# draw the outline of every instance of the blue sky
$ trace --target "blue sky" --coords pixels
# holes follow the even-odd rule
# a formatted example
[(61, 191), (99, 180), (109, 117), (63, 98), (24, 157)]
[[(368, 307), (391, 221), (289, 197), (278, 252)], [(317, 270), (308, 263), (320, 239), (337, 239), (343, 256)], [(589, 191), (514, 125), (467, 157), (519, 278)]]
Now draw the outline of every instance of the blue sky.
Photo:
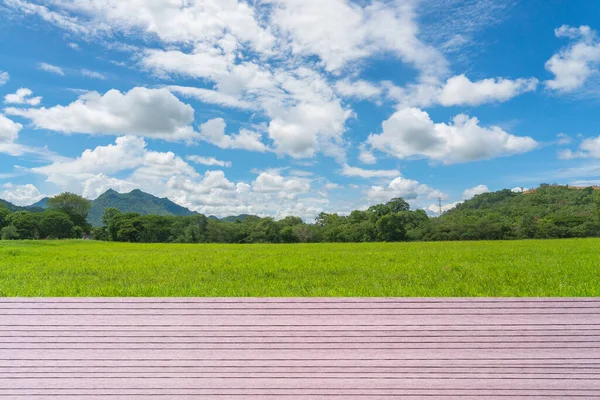
[(309, 221), (322, 211), (344, 213), (401, 196), (417, 207), (436, 211), (440, 196), (446, 208), (482, 192), (536, 186), (542, 183), (585, 185), (600, 183), (600, 134), (597, 121), (600, 92), (600, 2), (547, 0), (542, 8), (529, 1), (420, 0), (255, 0), (132, 0), (111, 2), (104, 0), (0, 0), (0, 197), (24, 206), (47, 196), (70, 190), (92, 199), (111, 188), (124, 193), (138, 188), (203, 213), (222, 216), (246, 213), (275, 216), (299, 215)]

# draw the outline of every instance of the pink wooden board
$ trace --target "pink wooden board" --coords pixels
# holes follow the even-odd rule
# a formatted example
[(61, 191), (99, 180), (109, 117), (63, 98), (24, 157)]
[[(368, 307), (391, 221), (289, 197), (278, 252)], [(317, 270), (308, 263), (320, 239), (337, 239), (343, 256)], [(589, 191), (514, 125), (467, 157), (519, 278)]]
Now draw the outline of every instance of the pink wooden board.
[(0, 399), (199, 399), (446, 399), (450, 398), (481, 399), (600, 399), (600, 299), (257, 299), (147, 299), (137, 298), (99, 299), (13, 299), (0, 300)]

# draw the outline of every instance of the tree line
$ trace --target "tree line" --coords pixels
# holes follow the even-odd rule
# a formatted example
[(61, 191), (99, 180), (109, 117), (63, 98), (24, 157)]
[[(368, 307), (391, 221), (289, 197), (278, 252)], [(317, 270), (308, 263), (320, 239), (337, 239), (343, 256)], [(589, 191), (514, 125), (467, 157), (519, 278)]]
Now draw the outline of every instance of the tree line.
[(114, 208), (105, 208), (101, 227), (92, 228), (86, 220), (91, 202), (72, 193), (65, 193), (48, 200), (48, 210), (38, 213), (24, 211), (12, 212), (0, 207), (0, 236), (3, 240), (20, 239), (55, 239), (80, 238), (86, 235), (92, 239), (105, 241), (151, 243), (305, 243), (328, 242), (383, 242), (461, 240), (483, 240), (548, 238), (600, 237), (600, 191), (590, 188), (572, 188), (561, 186), (543, 185), (538, 189), (525, 193), (517, 193), (507, 190), (479, 195), (436, 218), (431, 218), (422, 210), (411, 210), (405, 199), (399, 198), (345, 215), (321, 213), (313, 223), (305, 223), (300, 217), (289, 217), (276, 221), (272, 218), (249, 216), (232, 221), (224, 221), (199, 214), (191, 216), (163, 216), (121, 212)]

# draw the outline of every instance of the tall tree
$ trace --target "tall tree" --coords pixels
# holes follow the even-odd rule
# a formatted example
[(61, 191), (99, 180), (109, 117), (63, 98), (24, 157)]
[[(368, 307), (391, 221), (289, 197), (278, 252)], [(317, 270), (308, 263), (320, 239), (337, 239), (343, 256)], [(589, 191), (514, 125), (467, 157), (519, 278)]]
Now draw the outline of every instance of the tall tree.
[(48, 210), (42, 214), (40, 222), (40, 236), (43, 238), (48, 238), (65, 239), (71, 237), (74, 224), (66, 213)]
[(63, 212), (68, 215), (75, 226), (79, 226), (86, 231), (90, 230), (87, 221), (87, 216), (91, 206), (91, 202), (88, 200), (74, 193), (65, 192), (48, 200), (48, 206), (50, 210), (53, 210)]

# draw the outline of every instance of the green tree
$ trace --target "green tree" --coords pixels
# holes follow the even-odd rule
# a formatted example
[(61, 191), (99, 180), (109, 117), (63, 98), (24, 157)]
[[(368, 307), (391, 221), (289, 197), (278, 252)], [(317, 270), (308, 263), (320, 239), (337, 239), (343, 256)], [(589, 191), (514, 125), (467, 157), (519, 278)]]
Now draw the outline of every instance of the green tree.
[(117, 241), (117, 230), (118, 232), (117, 222), (121, 214), (120, 210), (110, 207), (105, 209), (102, 219), (102, 223), (106, 226), (107, 230), (108, 239), (112, 241)]
[(3, 227), (0, 231), (0, 236), (2, 240), (15, 240), (19, 239), (19, 234), (18, 230), (15, 226), (11, 225), (10, 225)]
[(410, 205), (402, 198), (394, 198), (385, 204), (385, 206), (389, 209), (391, 213), (396, 213), (408, 211), (410, 210)]
[(69, 216), (62, 212), (48, 210), (41, 215), (40, 224), (40, 237), (62, 239), (70, 238), (74, 225)]
[(76, 194), (65, 192), (48, 200), (48, 206), (50, 210), (61, 211), (68, 215), (75, 226), (79, 226), (85, 231), (89, 231), (90, 227), (86, 220), (87, 220), (88, 213), (91, 207), (91, 202), (88, 200)]
[(78, 226), (73, 226), (72, 230), (71, 231), (71, 238), (75, 239), (79, 239), (83, 238), (84, 232), (82, 228)]
[(8, 216), (9, 216), (11, 212), (10, 211), (4, 204), (0, 204), (0, 229), (4, 227), (8, 224), (7, 219), (8, 221)]
[(400, 212), (393, 214), (388, 214), (383, 216), (377, 221), (376, 225), (379, 239), (388, 242), (393, 242), (402, 241), (406, 239), (406, 234), (405, 219)]
[(14, 226), (18, 232), (19, 238), (24, 239), (39, 239), (39, 219), (36, 214), (24, 211), (14, 213), (10, 214), (8, 218), (9, 225)]

